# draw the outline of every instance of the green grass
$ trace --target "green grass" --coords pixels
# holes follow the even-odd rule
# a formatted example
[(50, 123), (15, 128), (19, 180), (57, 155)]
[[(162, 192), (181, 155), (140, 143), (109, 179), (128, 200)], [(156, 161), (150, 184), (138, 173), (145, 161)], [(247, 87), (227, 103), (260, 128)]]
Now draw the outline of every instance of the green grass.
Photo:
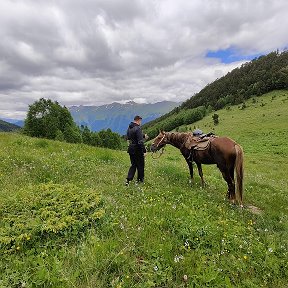
[(203, 170), (208, 186), (202, 189), (197, 174), (193, 185), (189, 185), (189, 174), (184, 160), (177, 149), (169, 146), (161, 158), (155, 160), (149, 155), (146, 162), (146, 182), (144, 186), (123, 187), (129, 163), (128, 154), (123, 152), (46, 140), (29, 138), (18, 134), (0, 134), (0, 253), (0, 287), (167, 287), (288, 287), (287, 251), (288, 163), (287, 124), (288, 92), (278, 91), (256, 98), (257, 102), (249, 100), (245, 109), (241, 110), (237, 106), (218, 111), (220, 124), (214, 127), (211, 115), (192, 125), (208, 132), (214, 128), (217, 134), (231, 137), (243, 146), (245, 154), (245, 184), (244, 203), (260, 207), (262, 214), (254, 214), (249, 210), (231, 206), (225, 199), (226, 186), (216, 166), (204, 166)]

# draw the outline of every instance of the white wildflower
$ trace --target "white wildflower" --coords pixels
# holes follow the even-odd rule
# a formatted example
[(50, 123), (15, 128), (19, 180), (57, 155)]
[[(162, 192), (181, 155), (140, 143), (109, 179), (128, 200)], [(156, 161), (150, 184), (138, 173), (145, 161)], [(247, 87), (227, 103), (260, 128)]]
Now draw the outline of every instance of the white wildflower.
[(177, 254), (174, 258), (174, 262), (177, 263), (181, 260), (182, 260), (185, 258), (181, 255), (178, 256)]

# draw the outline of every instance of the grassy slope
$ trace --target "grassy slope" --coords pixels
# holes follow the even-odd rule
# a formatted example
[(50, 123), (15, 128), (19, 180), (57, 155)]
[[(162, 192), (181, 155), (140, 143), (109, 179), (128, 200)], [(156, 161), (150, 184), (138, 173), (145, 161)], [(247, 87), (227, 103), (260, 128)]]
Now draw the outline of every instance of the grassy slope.
[[(288, 165), (287, 122), (288, 92), (278, 91), (257, 99), (257, 103), (247, 102), (247, 109), (241, 110), (237, 107), (216, 112), (220, 115), (220, 123), (215, 129), (217, 134), (230, 136), (243, 146), (245, 153), (245, 201), (263, 209), (263, 215), (255, 215), (246, 210), (231, 207), (224, 198), (226, 186), (215, 166), (204, 166), (204, 175), (209, 186), (201, 190), (199, 176), (191, 188), (188, 181), (188, 171), (184, 160), (176, 149), (170, 146), (160, 160), (154, 160), (149, 156), (146, 163), (146, 185), (140, 188), (133, 185), (126, 189), (122, 183), (129, 165), (127, 153), (94, 148), (83, 145), (73, 145), (10, 134), (0, 134), (0, 197), (3, 205), (18, 194), (24, 198), (30, 196), (22, 193), (26, 188), (49, 182), (57, 183), (64, 186), (68, 183), (74, 184), (80, 189), (89, 189), (103, 195), (107, 214), (98, 225), (80, 233), (78, 241), (60, 241), (57, 237), (51, 240), (43, 238), (40, 243), (35, 242), (32, 249), (21, 247), (15, 252), (4, 253), (0, 263), (0, 287), (17, 287), (25, 282), (27, 287), (228, 287), (287, 287), (287, 203), (288, 181), (286, 177)], [(211, 114), (195, 125), (208, 132), (213, 128)], [(16, 207), (8, 206), (12, 213), (17, 213)], [(184, 275), (188, 276), (188, 282), (183, 281)], [(261, 103), (267, 103), (262, 108)]]

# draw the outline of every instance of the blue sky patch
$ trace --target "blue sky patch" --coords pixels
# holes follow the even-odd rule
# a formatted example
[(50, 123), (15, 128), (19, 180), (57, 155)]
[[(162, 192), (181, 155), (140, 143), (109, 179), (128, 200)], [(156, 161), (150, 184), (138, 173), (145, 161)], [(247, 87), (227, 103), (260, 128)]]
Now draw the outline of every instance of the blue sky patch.
[(230, 48), (224, 50), (210, 51), (209, 50), (205, 57), (212, 58), (216, 58), (220, 59), (222, 63), (231, 63), (233, 62), (246, 60), (249, 61), (253, 59), (262, 55), (263, 54), (251, 54), (249, 55), (245, 54), (241, 54), (241, 52), (235, 49), (230, 47)]

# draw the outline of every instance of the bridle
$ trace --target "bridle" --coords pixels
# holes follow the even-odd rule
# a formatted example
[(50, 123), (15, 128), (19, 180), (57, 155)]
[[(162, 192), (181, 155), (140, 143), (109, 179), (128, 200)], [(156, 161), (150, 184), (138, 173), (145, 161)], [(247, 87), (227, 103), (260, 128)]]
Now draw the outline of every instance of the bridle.
[[(154, 155), (155, 153), (156, 155), (157, 149), (156, 152), (152, 152), (152, 157), (153, 159), (157, 159), (161, 157), (163, 155), (164, 151), (164, 145), (160, 152), (158, 156), (156, 158)], [(166, 136), (166, 135), (164, 132), (164, 135), (158, 143), (156, 147), (156, 150), (165, 138)]]
[(166, 136), (165, 132), (164, 135), (159, 142), (156, 147), (157, 149), (159, 146)]

